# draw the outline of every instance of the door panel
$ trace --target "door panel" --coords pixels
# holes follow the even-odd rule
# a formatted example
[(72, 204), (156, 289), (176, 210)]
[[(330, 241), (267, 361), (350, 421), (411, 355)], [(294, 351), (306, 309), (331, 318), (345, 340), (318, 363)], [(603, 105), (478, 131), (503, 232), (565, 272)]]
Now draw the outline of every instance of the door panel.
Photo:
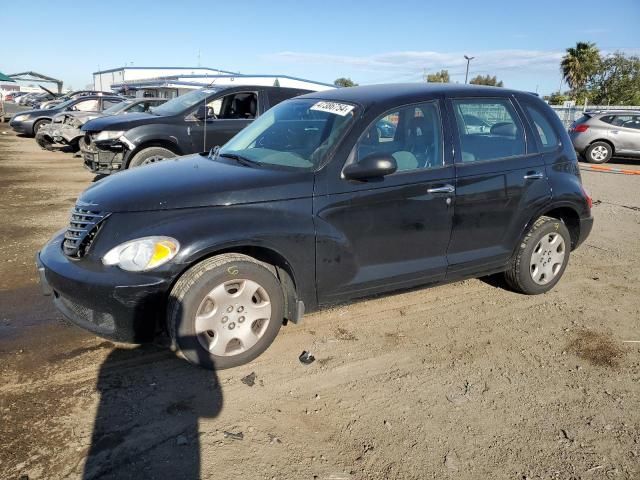
[[(478, 97), (473, 99), (456, 98), (447, 103), (458, 132), (455, 165), (456, 193), (451, 240), (447, 251), (448, 271), (452, 276), (470, 274), (503, 266), (509, 259), (519, 239), (523, 228), (531, 218), (552, 196), (545, 169), (544, 154), (538, 153), (532, 132), (523, 121), (524, 113), (509, 97), (486, 98)], [(479, 132), (469, 131), (464, 120), (469, 116), (477, 117), (488, 124), (488, 130)]]
[[(550, 199), (551, 193), (545, 170), (543, 154), (530, 155), (532, 156), (501, 160), (487, 164), (468, 165), (460, 164), (456, 166), (456, 194), (452, 234), (447, 256), (450, 272), (462, 273), (485, 267), (489, 268), (503, 264), (508, 260), (518, 239), (522, 228), (528, 221), (532, 213), (540, 208)], [(542, 178), (535, 178), (538, 174), (542, 174)]]
[(640, 151), (640, 130), (621, 126), (611, 128), (608, 133), (614, 144), (617, 151), (634, 152)]
[[(445, 167), (433, 171), (419, 172), (420, 182), (407, 185), (394, 179), (384, 181), (392, 185), (316, 197), (314, 202), (317, 236), (317, 285), (319, 301), (324, 304), (347, 298), (355, 293), (367, 294), (443, 279), (447, 268), (446, 251), (451, 230), (452, 210), (450, 206), (451, 195), (427, 192), (432, 188), (436, 188), (453, 182), (453, 167)], [(405, 177), (414, 173), (400, 175)]]

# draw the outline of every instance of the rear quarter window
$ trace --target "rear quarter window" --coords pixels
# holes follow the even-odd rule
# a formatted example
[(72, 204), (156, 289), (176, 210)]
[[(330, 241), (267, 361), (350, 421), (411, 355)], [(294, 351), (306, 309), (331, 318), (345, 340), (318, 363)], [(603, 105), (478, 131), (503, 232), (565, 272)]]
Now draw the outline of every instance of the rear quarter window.
[(534, 132), (541, 146), (543, 151), (551, 151), (556, 149), (561, 144), (551, 122), (546, 117), (545, 113), (538, 107), (528, 103), (524, 105), (526, 111), (531, 120), (532, 125), (534, 128)]

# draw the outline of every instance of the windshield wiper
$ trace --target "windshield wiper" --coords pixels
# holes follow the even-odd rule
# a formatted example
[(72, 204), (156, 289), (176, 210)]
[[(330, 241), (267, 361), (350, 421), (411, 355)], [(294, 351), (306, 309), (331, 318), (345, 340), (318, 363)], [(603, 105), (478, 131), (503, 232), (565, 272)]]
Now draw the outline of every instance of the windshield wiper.
[(216, 157), (223, 157), (232, 159), (243, 165), (248, 166), (261, 166), (262, 163), (242, 156), (235, 153), (228, 153), (217, 153)]

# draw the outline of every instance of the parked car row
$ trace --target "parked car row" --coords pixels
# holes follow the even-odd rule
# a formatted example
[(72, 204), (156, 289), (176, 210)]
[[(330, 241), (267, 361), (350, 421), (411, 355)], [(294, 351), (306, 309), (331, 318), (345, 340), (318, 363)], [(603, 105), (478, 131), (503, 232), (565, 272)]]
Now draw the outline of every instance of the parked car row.
[(163, 104), (167, 99), (154, 98), (130, 99), (116, 102), (110, 97), (102, 97), (102, 107), (106, 107), (111, 104), (109, 108), (104, 108), (103, 112), (78, 110), (73, 111), (65, 110), (55, 115), (50, 123), (39, 128), (36, 134), (36, 140), (42, 148), (50, 150), (55, 146), (70, 146), (74, 152), (79, 150), (83, 142), (84, 133), (80, 128), (88, 121), (100, 117), (106, 116), (148, 112), (152, 108)]
[(65, 101), (47, 108), (20, 112), (11, 119), (10, 126), (18, 133), (34, 137), (43, 149), (51, 149), (55, 146), (68, 146), (74, 151), (80, 150), (85, 167), (97, 175), (108, 175), (123, 170), (186, 154), (206, 151), (223, 144), (265, 111), (286, 99), (309, 92), (299, 89), (263, 86), (210, 86), (170, 100), (149, 98), (129, 99), (115, 94), (75, 92)]
[(192, 363), (209, 368), (227, 368), (247, 363), (267, 349), (285, 322), (299, 323), (306, 312), (353, 299), (416, 286), (500, 273), (512, 289), (529, 295), (547, 292), (557, 284), (568, 264), (570, 252), (584, 242), (592, 229), (591, 199), (582, 186), (576, 154), (559, 117), (535, 95), (499, 88), (462, 85), (409, 84), (342, 88), (298, 96), (302, 91), (275, 87), (209, 87), (169, 101), (146, 112), (101, 116), (85, 123), (84, 164), (94, 172), (117, 173), (97, 181), (79, 197), (66, 230), (55, 235), (38, 254), (37, 263), (43, 290), (70, 321), (103, 337), (139, 344), (165, 331), (175, 349)]

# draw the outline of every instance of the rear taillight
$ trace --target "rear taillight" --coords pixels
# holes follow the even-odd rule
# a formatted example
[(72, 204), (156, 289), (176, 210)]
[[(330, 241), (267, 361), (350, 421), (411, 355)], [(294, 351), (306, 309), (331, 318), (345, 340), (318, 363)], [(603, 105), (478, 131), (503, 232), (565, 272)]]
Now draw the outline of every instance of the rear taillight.
[(584, 187), (585, 186), (581, 186), (582, 192), (584, 196), (586, 201), (589, 208), (590, 209), (592, 208), (592, 204), (593, 204), (591, 195), (589, 193)]
[(571, 129), (572, 132), (580, 133), (584, 133), (585, 132), (589, 129), (589, 125), (585, 124), (576, 124), (578, 125), (574, 125)]

